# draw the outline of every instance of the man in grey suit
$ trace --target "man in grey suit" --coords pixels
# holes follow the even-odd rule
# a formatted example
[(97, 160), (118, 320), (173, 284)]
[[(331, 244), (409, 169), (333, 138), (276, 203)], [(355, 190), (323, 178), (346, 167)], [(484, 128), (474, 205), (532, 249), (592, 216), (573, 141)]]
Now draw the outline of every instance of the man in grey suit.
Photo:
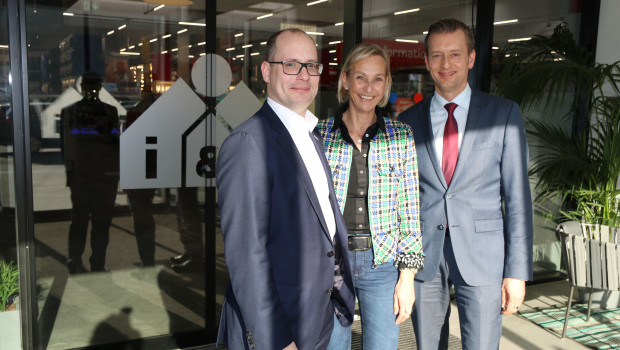
[(235, 129), (222, 145), (217, 162), (217, 179), (222, 233), (224, 238), (226, 263), (230, 277), (223, 308), (218, 341), (224, 341), (230, 349), (298, 349), (303, 350), (326, 349), (332, 331), (335, 313), (343, 327), (352, 324), (355, 304), (353, 285), (348, 263), (347, 232), (334, 192), (331, 173), (324, 154), (321, 141), (313, 131), (319, 120), (307, 109), (317, 93), (322, 66), (318, 61), (315, 43), (304, 31), (289, 28), (275, 34), (266, 43), (266, 59), (261, 66), (263, 78), (267, 84), (268, 100), (255, 115)]
[(471, 90), (466, 80), (475, 60), (474, 39), (470, 29), (460, 21), (449, 19), (440, 21), (430, 26), (425, 42), (427, 68), (435, 83), (435, 94), (402, 113), (398, 119), (412, 126), (418, 156), (423, 245), (426, 258), (424, 270), (416, 275), (415, 291), (416, 297), (412, 318), (419, 349), (447, 349), (449, 332), (448, 323), (450, 312), (450, 288), (454, 286), (459, 316), (463, 349), (498, 349), (501, 336), (502, 314), (511, 314), (517, 311), (525, 296), (525, 280), (532, 280), (532, 205), (527, 171), (528, 151), (522, 117), (516, 104), (498, 97)]

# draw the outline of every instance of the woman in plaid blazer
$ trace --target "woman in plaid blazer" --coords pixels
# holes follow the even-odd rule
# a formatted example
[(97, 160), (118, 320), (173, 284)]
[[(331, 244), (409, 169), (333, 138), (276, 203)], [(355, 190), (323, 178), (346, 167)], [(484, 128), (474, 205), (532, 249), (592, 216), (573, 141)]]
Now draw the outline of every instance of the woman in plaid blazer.
[[(423, 267), (424, 257), (422, 250), (419, 210), (418, 175), (415, 146), (410, 126), (385, 117), (378, 106), (386, 106), (390, 94), (391, 78), (389, 67), (389, 56), (379, 47), (373, 44), (362, 43), (355, 47), (344, 62), (338, 85), (338, 97), (342, 105), (334, 117), (319, 122), (318, 128), (323, 138), (326, 155), (332, 171), (336, 195), (349, 232), (348, 245), (355, 288), (362, 320), (362, 340), (364, 349), (397, 349), (399, 324), (409, 318), (415, 298), (413, 285), (415, 273)], [(350, 349), (351, 337), (351, 328), (335, 324), (328, 349)]]

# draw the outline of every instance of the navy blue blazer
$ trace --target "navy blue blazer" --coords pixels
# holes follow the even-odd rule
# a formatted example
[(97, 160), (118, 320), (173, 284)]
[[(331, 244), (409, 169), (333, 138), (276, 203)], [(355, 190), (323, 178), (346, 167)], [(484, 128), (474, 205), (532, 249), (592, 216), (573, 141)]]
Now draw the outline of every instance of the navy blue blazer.
[[(218, 341), (224, 341), (230, 349), (282, 349), (294, 341), (299, 350), (314, 349), (325, 322), (327, 311), (337, 309), (340, 321), (344, 326), (352, 324), (355, 304), (354, 290), (348, 262), (347, 231), (334, 194), (331, 174), (323, 152), (319, 152), (329, 182), (330, 200), (336, 221), (337, 233), (333, 244), (308, 172), (289, 132), (270, 106), (266, 103), (255, 115), (235, 129), (222, 145), (217, 161), (217, 181), (222, 233), (224, 238), (226, 263), (230, 277), (222, 313)], [(335, 277), (335, 257), (339, 257), (343, 277)]]
[(524, 280), (532, 280), (533, 223), (531, 195), (528, 174), (528, 150), (521, 113), (516, 103), (494, 96), (473, 90), (466, 125), (455, 172), (448, 188), (434, 146), (434, 139), (430, 117), (431, 98), (427, 98), (399, 115), (398, 119), (410, 125), (413, 130), (418, 159), (421, 219), (424, 252), (426, 256), (424, 269), (416, 275), (416, 280), (429, 281), (435, 277), (442, 256), (445, 233), (445, 224), (449, 222), (455, 260), (466, 283), (473, 286), (501, 284), (503, 278), (508, 277)]

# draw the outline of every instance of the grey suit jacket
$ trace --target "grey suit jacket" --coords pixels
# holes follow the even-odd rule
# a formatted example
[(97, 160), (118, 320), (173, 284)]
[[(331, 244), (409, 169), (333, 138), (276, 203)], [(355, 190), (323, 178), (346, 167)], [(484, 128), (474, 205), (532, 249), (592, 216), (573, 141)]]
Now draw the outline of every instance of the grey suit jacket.
[(457, 164), (450, 186), (447, 187), (435, 149), (430, 118), (430, 97), (415, 105), (401, 114), (398, 119), (412, 126), (418, 157), (423, 245), (426, 257), (424, 270), (415, 275), (417, 280), (428, 281), (435, 277), (443, 251), (445, 224), (449, 222), (455, 260), (466, 283), (475, 286), (499, 284), (504, 277), (532, 280), (532, 244), (533, 239), (532, 204), (527, 168), (528, 164), (528, 150), (522, 117), (516, 103), (473, 90), (470, 105)]
[[(332, 312), (337, 309), (342, 325), (351, 325), (353, 318), (355, 299), (348, 261), (346, 226), (338, 208), (328, 165), (321, 148), (319, 153), (329, 182), (330, 199), (336, 222), (335, 245), (329, 233), (309, 174), (289, 132), (266, 102), (255, 115), (235, 129), (222, 145), (217, 161), (217, 180), (222, 232), (225, 245), (225, 257), (230, 279), (223, 308), (218, 341), (224, 341), (230, 349), (282, 349), (294, 341), (299, 349), (315, 349), (326, 320), (326, 314), (331, 310), (327, 325), (333, 322)], [(335, 262), (339, 256), (343, 276), (335, 277)], [(321, 147), (322, 142), (315, 139), (315, 147)]]

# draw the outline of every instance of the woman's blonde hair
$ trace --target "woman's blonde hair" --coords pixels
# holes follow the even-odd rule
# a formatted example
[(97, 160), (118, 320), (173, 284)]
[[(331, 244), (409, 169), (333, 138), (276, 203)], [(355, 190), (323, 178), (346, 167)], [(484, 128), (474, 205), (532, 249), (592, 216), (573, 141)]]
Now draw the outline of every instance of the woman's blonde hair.
[(348, 76), (354, 65), (360, 61), (374, 55), (381, 57), (384, 59), (386, 66), (386, 87), (382, 98), (378, 104), (380, 107), (384, 107), (387, 103), (389, 99), (391, 88), (391, 79), (389, 55), (381, 48), (375, 44), (367, 43), (360, 43), (354, 47), (345, 60), (341, 70), (338, 83), (338, 97), (339, 103), (343, 103), (349, 99), (349, 95), (348, 90), (345, 89), (343, 85), (342, 76), (344, 74)]

